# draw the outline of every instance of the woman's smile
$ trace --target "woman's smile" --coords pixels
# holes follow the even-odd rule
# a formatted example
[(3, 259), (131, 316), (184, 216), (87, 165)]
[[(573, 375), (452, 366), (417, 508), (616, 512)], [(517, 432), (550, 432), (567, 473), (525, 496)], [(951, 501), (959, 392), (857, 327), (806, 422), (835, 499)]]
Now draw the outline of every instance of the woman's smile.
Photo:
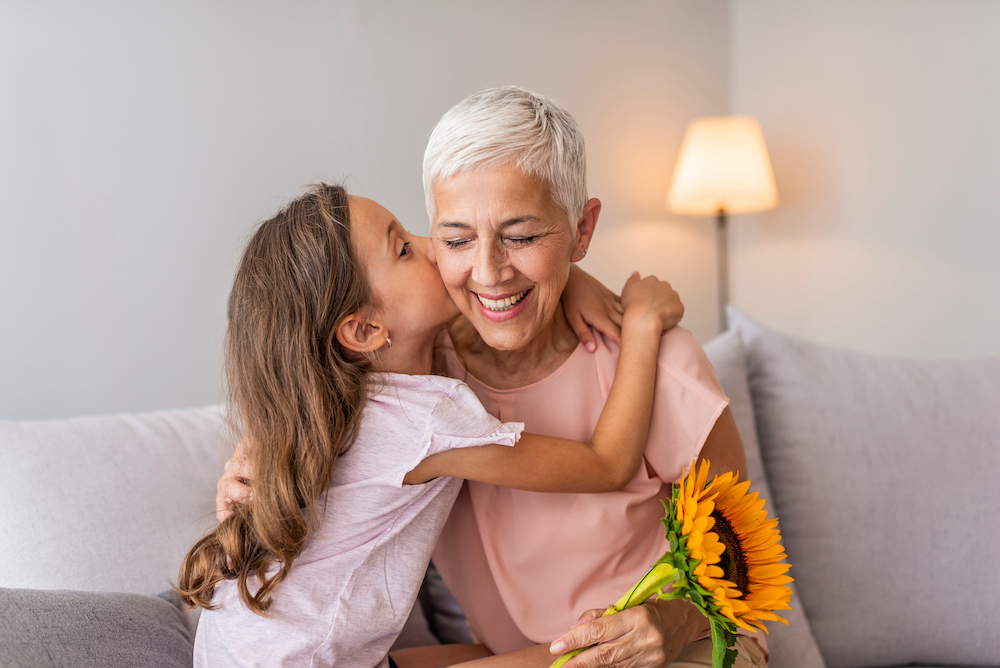
[(476, 296), (483, 307), (493, 312), (506, 312), (518, 305), (528, 296), (531, 290), (527, 289), (518, 293), (492, 297), (482, 293), (471, 293)]

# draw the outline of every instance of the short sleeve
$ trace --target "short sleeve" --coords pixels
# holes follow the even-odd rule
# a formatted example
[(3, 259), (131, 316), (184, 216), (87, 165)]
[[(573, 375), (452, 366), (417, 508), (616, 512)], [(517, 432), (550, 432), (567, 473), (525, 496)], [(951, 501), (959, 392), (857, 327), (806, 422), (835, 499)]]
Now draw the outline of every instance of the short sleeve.
[(721, 414), (728, 404), (728, 400), (711, 364), (703, 350), (686, 329), (676, 327), (662, 335), (658, 360), (657, 386), (654, 396), (654, 411), (651, 421), (645, 457), (660, 479), (665, 482), (671, 482), (681, 477), (682, 467), (687, 469), (698, 455)]
[(445, 379), (451, 386), (434, 405), (417, 455), (391, 474), (392, 484), (402, 488), (405, 475), (428, 456), (453, 449), (493, 444), (512, 446), (517, 442), (524, 428), (524, 424), (519, 422), (502, 422), (488, 413), (471, 389), (463, 382), (450, 379)]
[(524, 424), (519, 422), (502, 422), (487, 412), (480, 401), (466, 383), (457, 382), (453, 391), (442, 397), (433, 410), (428, 431), (428, 448), (425, 453), (424, 457), (452, 449), (493, 444), (512, 446), (517, 442), (524, 428)]

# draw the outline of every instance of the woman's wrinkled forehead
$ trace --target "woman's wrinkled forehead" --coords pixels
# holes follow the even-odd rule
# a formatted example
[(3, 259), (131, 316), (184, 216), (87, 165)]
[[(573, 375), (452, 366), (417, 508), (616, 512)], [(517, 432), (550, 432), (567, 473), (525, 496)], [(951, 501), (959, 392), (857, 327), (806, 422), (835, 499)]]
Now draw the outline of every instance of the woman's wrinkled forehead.
[(563, 227), (572, 232), (572, 226), (565, 212), (554, 199), (550, 185), (542, 179), (524, 173), (515, 167), (503, 166), (495, 169), (467, 171), (435, 182), (433, 191), (436, 203), (435, 217), (432, 221), (432, 233), (435, 237), (441, 230), (472, 227), (486, 227), (498, 229), (520, 222), (532, 220), (547, 226)]

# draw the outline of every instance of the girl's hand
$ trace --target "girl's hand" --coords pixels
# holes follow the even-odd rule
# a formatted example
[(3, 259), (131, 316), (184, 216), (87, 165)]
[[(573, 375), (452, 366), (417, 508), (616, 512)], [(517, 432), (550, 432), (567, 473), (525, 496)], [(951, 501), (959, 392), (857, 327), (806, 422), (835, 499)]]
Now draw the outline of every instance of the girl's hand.
[(217, 483), (216, 510), (217, 519), (220, 523), (232, 513), (232, 507), (234, 503), (247, 503), (252, 499), (253, 493), (248, 481), (252, 478), (249, 459), (246, 457), (245, 444), (241, 441), (237, 446), (233, 455), (225, 464), (224, 473)]
[(623, 288), (621, 302), (624, 309), (623, 321), (637, 318), (650, 319), (659, 323), (662, 331), (667, 331), (678, 323), (684, 311), (678, 295), (667, 282), (659, 280), (653, 275), (641, 279), (638, 272), (633, 272)]
[(622, 317), (623, 311), (620, 298), (598, 281), (574, 264), (570, 268), (569, 277), (561, 298), (565, 314), (570, 325), (578, 338), (591, 353), (597, 348), (590, 325), (609, 338), (620, 344)]
[(650, 668), (670, 665), (684, 647), (698, 637), (708, 626), (707, 619), (685, 600), (653, 601), (601, 618), (602, 610), (590, 610), (584, 613), (575, 626), (551, 643), (550, 652), (556, 655), (579, 648), (593, 646), (565, 664), (565, 668), (595, 668), (602, 667), (633, 668)]

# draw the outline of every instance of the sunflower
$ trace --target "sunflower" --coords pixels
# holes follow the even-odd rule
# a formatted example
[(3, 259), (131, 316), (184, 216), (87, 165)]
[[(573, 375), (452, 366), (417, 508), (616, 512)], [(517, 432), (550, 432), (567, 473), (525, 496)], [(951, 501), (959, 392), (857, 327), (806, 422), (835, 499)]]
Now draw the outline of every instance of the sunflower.
[[(694, 466), (675, 492), (673, 505), (676, 524), (664, 519), (669, 539), (671, 528), (677, 538), (685, 541), (692, 575), (698, 584), (710, 594), (712, 602), (724, 617), (741, 628), (752, 631), (758, 628), (767, 632), (763, 620), (787, 622), (772, 611), (790, 609), (789, 564), (779, 562), (786, 558), (775, 519), (768, 520), (764, 500), (756, 493), (748, 494), (749, 481), (738, 483), (738, 475), (730, 472), (717, 476), (706, 486), (709, 462), (704, 459), (695, 476)], [(670, 506), (665, 504), (669, 519)]]
[[(767, 632), (763, 621), (787, 621), (774, 614), (774, 610), (790, 609), (789, 564), (779, 562), (785, 558), (776, 519), (768, 520), (763, 501), (757, 493), (748, 494), (750, 481), (738, 482), (738, 475), (729, 472), (708, 481), (709, 462), (703, 459), (700, 466), (682, 474), (669, 501), (664, 501), (665, 517), (663, 521), (670, 549), (636, 585), (604, 612), (605, 616), (642, 603), (654, 596), (662, 600), (683, 598), (691, 602), (709, 619), (712, 633), (714, 668), (728, 668), (736, 658), (735, 639), (737, 627), (750, 631), (761, 629)], [(550, 668), (557, 668), (584, 649), (562, 655)]]

